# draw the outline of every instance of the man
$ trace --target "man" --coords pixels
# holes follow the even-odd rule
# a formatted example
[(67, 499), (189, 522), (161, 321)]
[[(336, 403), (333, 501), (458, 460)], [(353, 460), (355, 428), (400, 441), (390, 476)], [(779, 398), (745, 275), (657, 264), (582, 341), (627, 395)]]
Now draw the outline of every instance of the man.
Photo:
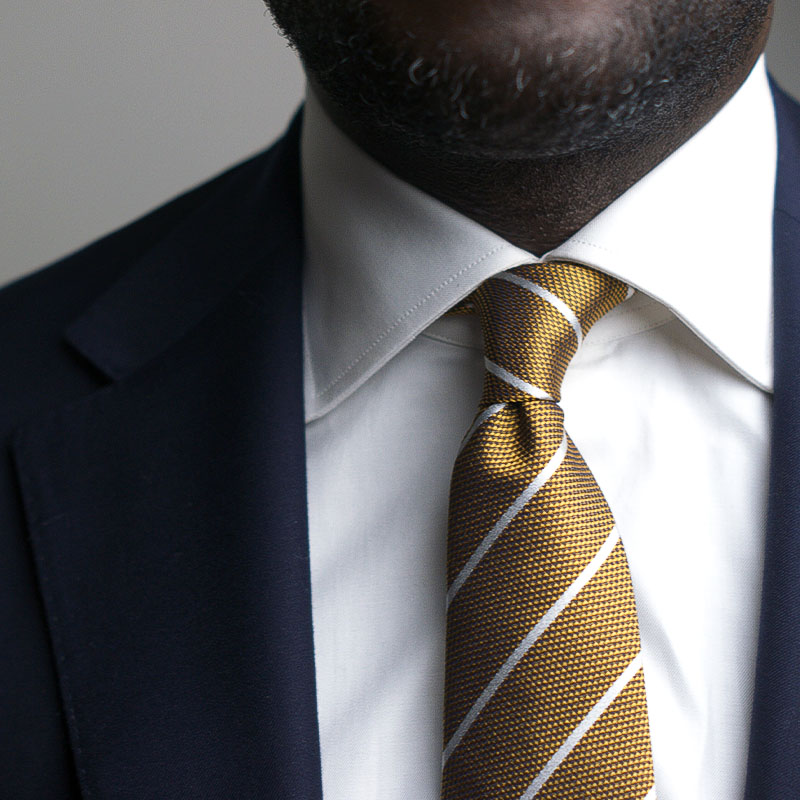
[[(623, 299), (627, 285), (639, 290), (600, 319), (563, 380), (567, 426), (614, 510), (636, 599), (647, 696), (647, 745), (634, 766), (650, 765), (650, 777), (620, 785), (633, 736), (615, 728), (588, 777), (568, 772), (571, 758), (606, 725), (601, 710), (550, 752), (529, 738), (496, 756), (515, 769), (527, 759), (541, 761), (514, 795), (490, 764), (460, 756), (461, 733), (446, 741), (444, 797), (620, 797), (781, 799), (800, 795), (796, 588), (799, 353), (797, 268), (799, 110), (767, 80), (761, 60), (772, 4), (758, 0), (521, 3), (273, 0), (269, 6), (303, 59), (311, 86), (304, 114), (276, 147), (85, 250), (7, 289), (0, 299), (4, 388), (2, 419), (9, 445), (2, 481), (3, 794), (9, 797), (439, 798), (443, 717), (449, 725), (457, 660), (445, 655), (445, 594), (448, 486), (461, 438), (473, 420), (484, 375), (480, 326), (466, 308), (471, 296), (486, 317), (486, 287), (541, 261), (595, 276)], [(775, 270), (774, 372), (769, 352), (772, 262)], [(459, 726), (491, 714), (492, 698), (474, 704)], [(533, 687), (518, 710), (526, 726), (525, 703), (560, 703)]]

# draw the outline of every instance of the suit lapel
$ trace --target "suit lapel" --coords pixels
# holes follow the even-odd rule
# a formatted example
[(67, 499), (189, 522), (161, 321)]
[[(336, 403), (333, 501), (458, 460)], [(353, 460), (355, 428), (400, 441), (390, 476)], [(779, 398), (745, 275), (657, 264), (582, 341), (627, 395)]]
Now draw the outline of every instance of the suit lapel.
[(296, 125), (277, 151), (235, 171), (216, 195), (94, 305), (69, 331), (71, 344), (115, 381), (101, 390), (20, 430), (13, 445), (83, 794), (95, 798), (191, 797), (311, 799), (321, 797), (311, 626), (306, 511), (300, 313), (300, 265), (302, 257)]
[(762, 608), (746, 794), (747, 800), (781, 800), (800, 796), (800, 580), (800, 398), (800, 114), (795, 103), (774, 86), (779, 136), (779, 161), (775, 221), (774, 293), (775, 367), (770, 484)]

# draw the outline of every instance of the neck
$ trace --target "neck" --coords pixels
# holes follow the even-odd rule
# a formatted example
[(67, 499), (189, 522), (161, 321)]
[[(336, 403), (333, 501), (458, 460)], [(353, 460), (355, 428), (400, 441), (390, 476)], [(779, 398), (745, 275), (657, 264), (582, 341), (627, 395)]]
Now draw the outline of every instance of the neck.
[(757, 54), (723, 87), (719, 87), (704, 108), (695, 110), (690, 117), (646, 140), (557, 158), (501, 159), (437, 152), (397, 139), (386, 129), (366, 129), (355, 125), (320, 93), (320, 99), (335, 123), (368, 153), (402, 178), (523, 249), (541, 255), (555, 248), (580, 229), (705, 125), (730, 98), (746, 78), (757, 58)]

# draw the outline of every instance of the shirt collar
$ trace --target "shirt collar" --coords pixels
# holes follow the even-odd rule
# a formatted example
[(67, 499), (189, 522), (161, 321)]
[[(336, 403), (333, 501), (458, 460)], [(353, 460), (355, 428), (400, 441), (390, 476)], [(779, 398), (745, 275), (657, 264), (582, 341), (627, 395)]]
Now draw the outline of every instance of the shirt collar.
[(663, 303), (734, 368), (761, 389), (772, 389), (772, 221), (777, 151), (776, 121), (763, 57), (742, 87), (710, 123), (561, 246), (538, 259), (395, 176), (363, 152), (330, 121), (311, 92), (307, 96), (301, 146), (306, 244), (304, 301), (306, 418), (317, 419), (353, 392), (424, 329), (491, 275), (524, 263), (558, 258), (578, 261), (610, 273)]

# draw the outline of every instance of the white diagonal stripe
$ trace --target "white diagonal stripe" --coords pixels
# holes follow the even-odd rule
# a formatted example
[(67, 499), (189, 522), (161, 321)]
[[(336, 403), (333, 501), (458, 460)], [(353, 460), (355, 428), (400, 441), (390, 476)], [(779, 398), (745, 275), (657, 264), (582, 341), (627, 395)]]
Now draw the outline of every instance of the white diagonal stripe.
[(607, 559), (620, 539), (618, 530), (614, 527), (592, 560), (545, 614), (518, 646), (496, 674), (470, 710), (448, 743), (443, 754), (443, 766), (475, 720), (511, 672), (560, 614), (594, 576)]
[(563, 461), (569, 444), (565, 433), (561, 445), (541, 471), (500, 518), (480, 544), (452, 583), (447, 593), (446, 604), (448, 608), (455, 596), (493, 544), (506, 528), (534, 496), (547, 482), (551, 478)]
[(535, 294), (558, 310), (572, 328), (575, 334), (578, 346), (582, 344), (583, 336), (580, 322), (572, 309), (560, 298), (548, 290), (536, 283), (511, 272), (506, 272), (496, 275), (495, 277), (515, 284)]
[(648, 793), (644, 799), (645, 800), (657, 800), (656, 790), (655, 785)]
[(530, 785), (519, 800), (532, 800), (555, 771), (574, 749), (580, 740), (626, 687), (642, 666), (642, 657), (639, 653), (570, 735)]
[(502, 410), (507, 407), (507, 403), (497, 403), (486, 408), (475, 420), (471, 427), (463, 438), (459, 449), (459, 453), (463, 449), (477, 430), (489, 419)]
[(514, 387), (532, 396), (537, 399), (546, 400), (553, 400), (555, 399), (543, 390), (521, 379), (487, 358), (484, 358), (486, 369), (500, 379)]

